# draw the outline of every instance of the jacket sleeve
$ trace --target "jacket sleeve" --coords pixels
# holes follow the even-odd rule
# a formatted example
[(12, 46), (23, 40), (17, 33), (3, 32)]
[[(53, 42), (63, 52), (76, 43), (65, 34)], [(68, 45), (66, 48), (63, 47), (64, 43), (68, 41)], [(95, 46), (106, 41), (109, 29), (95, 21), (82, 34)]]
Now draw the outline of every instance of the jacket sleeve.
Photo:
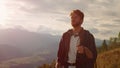
[(61, 64), (62, 65), (64, 58), (63, 59), (64, 53), (64, 33), (59, 43), (59, 46), (57, 56), (57, 63)]
[(97, 53), (95, 41), (94, 37), (91, 33), (89, 37), (89, 43), (90, 45), (88, 47), (92, 53), (93, 54), (93, 58), (92, 59), (88, 59), (90, 62), (95, 63), (97, 57)]

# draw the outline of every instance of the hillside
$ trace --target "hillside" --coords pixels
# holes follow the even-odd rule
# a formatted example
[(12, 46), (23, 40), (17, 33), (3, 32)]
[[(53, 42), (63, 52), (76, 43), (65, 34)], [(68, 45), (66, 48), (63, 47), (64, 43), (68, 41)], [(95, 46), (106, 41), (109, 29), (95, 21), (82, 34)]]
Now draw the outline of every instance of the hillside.
[(120, 68), (120, 48), (116, 48), (116, 49), (108, 51), (105, 52), (98, 55), (97, 62), (97, 68)]
[[(34, 68), (42, 63), (47, 63), (44, 61), (46, 61), (49, 60), (44, 57), (40, 56), (30, 56), (28, 57), (16, 58), (4, 61), (0, 62), (0, 68)], [(48, 62), (49, 62), (50, 61), (48, 61)]]
[(22, 57), (26, 55), (25, 53), (24, 55), (24, 52), (18, 48), (15, 47), (11, 45), (0, 44), (0, 62), (6, 60), (14, 58)]

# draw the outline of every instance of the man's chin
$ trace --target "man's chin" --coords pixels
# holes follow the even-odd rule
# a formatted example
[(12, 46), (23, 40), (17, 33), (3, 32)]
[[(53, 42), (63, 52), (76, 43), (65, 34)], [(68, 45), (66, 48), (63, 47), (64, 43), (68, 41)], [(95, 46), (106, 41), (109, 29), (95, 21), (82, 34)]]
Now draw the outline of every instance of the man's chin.
[(81, 25), (75, 24), (71, 26), (74, 27), (72, 28), (78, 27)]

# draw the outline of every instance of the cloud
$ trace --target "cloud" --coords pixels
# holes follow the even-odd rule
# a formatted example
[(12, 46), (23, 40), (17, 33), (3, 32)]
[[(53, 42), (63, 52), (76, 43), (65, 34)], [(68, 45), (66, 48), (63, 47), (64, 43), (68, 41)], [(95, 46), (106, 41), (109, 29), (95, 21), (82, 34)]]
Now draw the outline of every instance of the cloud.
[(38, 32), (42, 34), (42, 33), (45, 34), (52, 34), (57, 35), (61, 33), (62, 31), (60, 33), (60, 30), (56, 30), (52, 29), (49, 27), (43, 25), (39, 25), (39, 28), (37, 30)]
[(112, 28), (114, 28), (115, 26), (115, 28), (120, 26), (120, 24), (101, 24), (101, 27)]
[[(83, 27), (89, 30), (98, 38), (104, 38), (105, 35), (107, 35), (106, 39), (107, 39), (111, 36), (112, 36), (116, 35), (114, 34), (120, 31), (120, 27), (119, 29), (120, 23), (120, 8), (119, 10), (120, 5), (120, 1), (118, 0), (70, 0), (49, 0), (12, 0), (8, 1), (6, 0), (6, 6), (9, 10), (8, 16), (5, 22), (4, 21), (5, 25), (9, 26), (13, 26), (18, 25), (22, 26), (27, 29), (32, 31), (36, 31), (46, 33), (46, 32), (56, 34), (61, 34), (70, 28), (71, 28), (70, 23), (69, 13), (74, 9), (79, 9), (83, 11), (85, 15), (85, 19), (84, 22)], [(116, 31), (112, 32), (110, 32), (114, 30)]]
[(99, 33), (99, 30), (96, 28), (93, 28), (89, 29), (91, 33)]

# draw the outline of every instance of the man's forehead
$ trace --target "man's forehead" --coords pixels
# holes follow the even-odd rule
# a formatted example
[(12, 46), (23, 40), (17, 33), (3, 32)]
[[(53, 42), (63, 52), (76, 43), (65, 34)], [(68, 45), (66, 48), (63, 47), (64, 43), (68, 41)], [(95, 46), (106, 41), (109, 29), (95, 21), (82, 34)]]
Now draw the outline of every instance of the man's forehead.
[(74, 13), (70, 15), (72, 16), (70, 17), (75, 17), (80, 16), (75, 13)]

